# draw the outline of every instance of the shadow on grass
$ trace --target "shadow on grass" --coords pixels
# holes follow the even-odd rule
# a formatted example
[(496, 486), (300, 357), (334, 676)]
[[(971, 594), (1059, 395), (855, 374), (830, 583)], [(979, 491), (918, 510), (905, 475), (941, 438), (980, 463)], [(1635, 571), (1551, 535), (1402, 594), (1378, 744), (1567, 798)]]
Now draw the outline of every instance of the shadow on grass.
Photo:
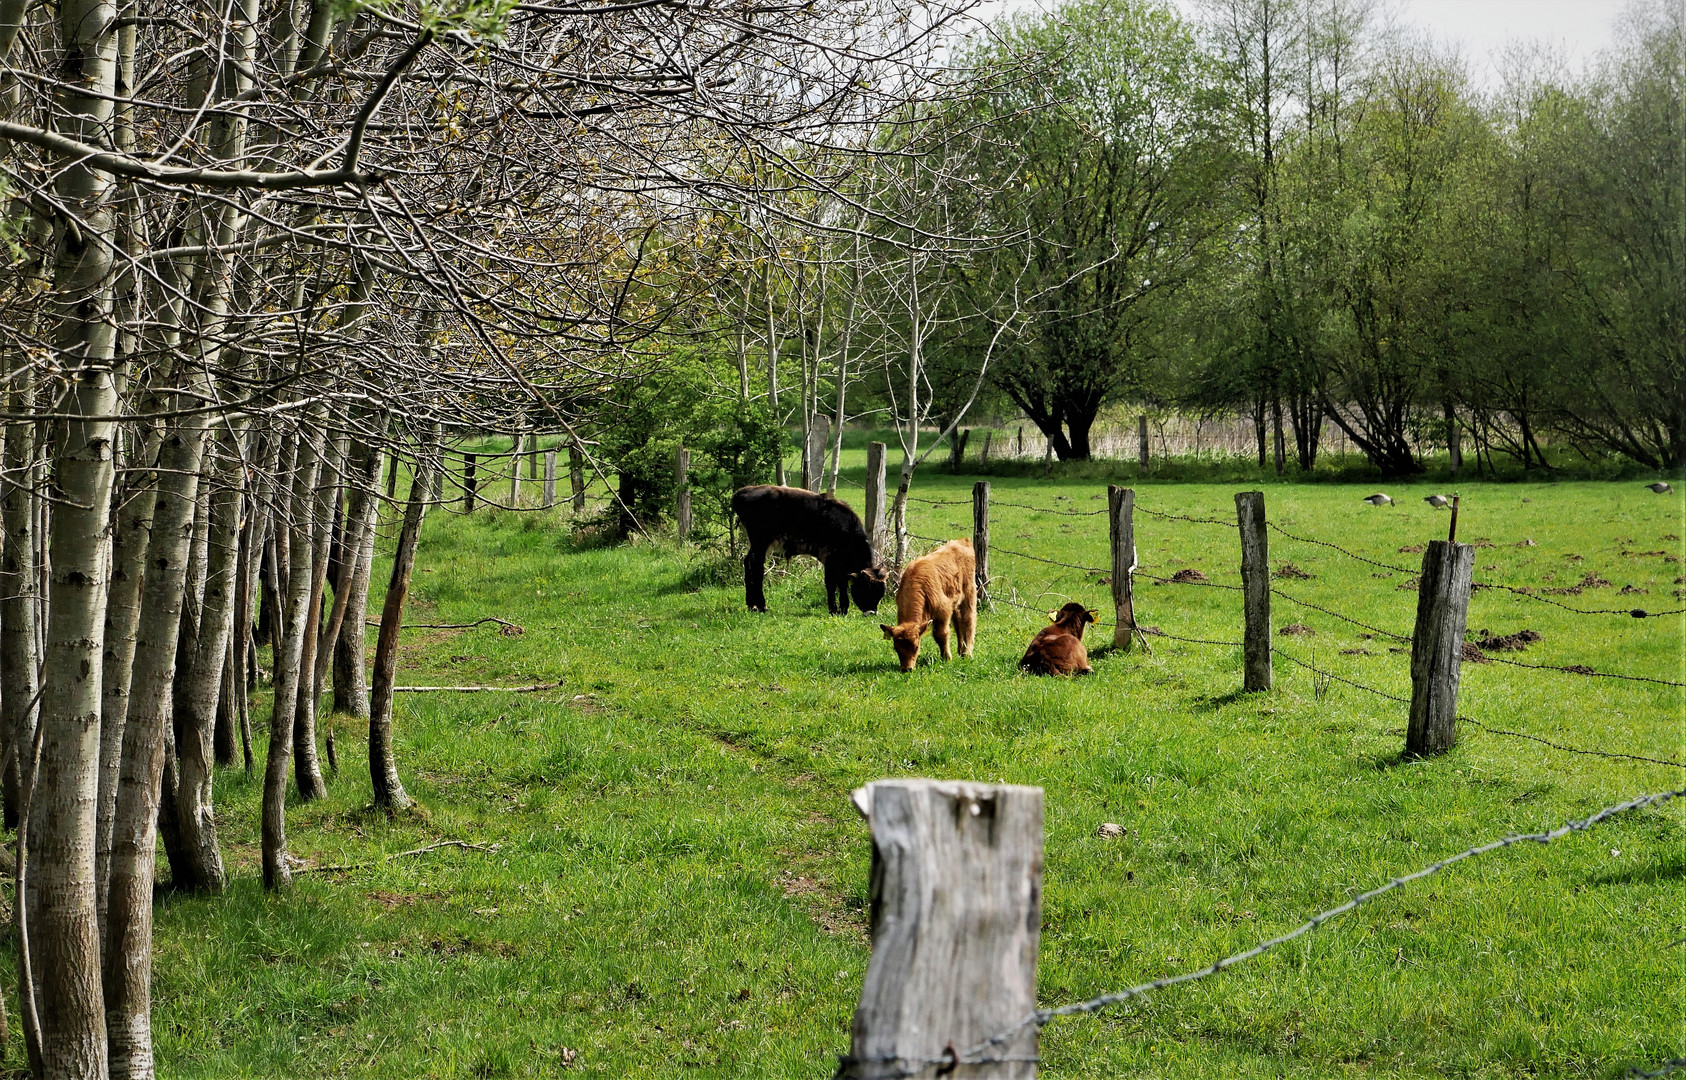
[(1673, 881), (1686, 880), (1686, 858), (1678, 856), (1671, 859), (1660, 860), (1622, 870), (1590, 877), (1584, 882), (1588, 886), (1629, 885), (1641, 884), (1655, 885)]

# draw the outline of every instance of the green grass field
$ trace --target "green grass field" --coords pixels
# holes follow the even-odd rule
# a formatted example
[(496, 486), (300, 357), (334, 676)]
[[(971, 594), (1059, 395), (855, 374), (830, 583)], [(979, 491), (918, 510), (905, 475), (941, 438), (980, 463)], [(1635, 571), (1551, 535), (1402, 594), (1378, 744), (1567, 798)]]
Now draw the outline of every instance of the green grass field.
[[(351, 871), (302, 875), (287, 895), (264, 896), (257, 877), (257, 784), (236, 770), (219, 777), (219, 824), (235, 877), (228, 896), (162, 899), (155, 994), (161, 1073), (173, 1077), (830, 1076), (865, 970), (868, 831), (846, 802), (849, 789), (876, 778), (907, 775), (1037, 784), (1047, 789), (1046, 879), (1039, 994), (1048, 1006), (1198, 966), (1286, 929), (1359, 891), (1506, 832), (1554, 826), (1629, 796), (1681, 786), (1679, 769), (1572, 754), (1467, 728), (1457, 749), (1436, 761), (1402, 761), (1403, 707), (1278, 661), (1274, 692), (1241, 695), (1239, 649), (1154, 640), (1152, 653), (1102, 655), (1088, 680), (1027, 679), (1014, 666), (1040, 617), (1004, 603), (982, 614), (975, 658), (900, 674), (873, 617), (828, 617), (817, 567), (805, 560), (769, 580), (770, 614), (746, 614), (740, 584), (706, 584), (719, 559), (664, 543), (576, 551), (562, 514), (490, 512), (429, 518), (409, 622), (457, 622), (496, 614), (526, 631), (407, 631), (401, 684), (562, 683), (555, 693), (401, 694), (397, 714), (400, 768), (423, 811), (391, 821), (372, 813), (360, 733), (341, 724), (330, 798), (289, 812), (291, 850), (311, 864), (370, 864)], [(1519, 847), (1447, 870), (1231, 973), (1045, 1031), (1043, 1073), (1056, 1077), (1610, 1076), (1686, 1052), (1686, 833), (1678, 804), (1638, 812), (1547, 847)], [(1613, 584), (1555, 598), (1588, 608), (1681, 608), (1682, 502), (1627, 483), (1465, 485), (1459, 539), (1479, 539), (1477, 580), (1550, 589), (1597, 574)], [(1465, 666), (1461, 710), (1485, 723), (1583, 747), (1685, 760), (1680, 688), (1486, 664)], [(1686, 676), (1682, 617), (1582, 616), (1496, 589), (1475, 595), (1470, 628), (1545, 635), (1521, 660), (1678, 680)], [(1405, 488), (1398, 508), (1370, 509), (1355, 485), (1269, 486), (1270, 520), (1383, 562), (1417, 566), (1405, 548), (1445, 535), (1446, 521)], [(1271, 558), (1312, 576), (1278, 581), (1284, 592), (1408, 635), (1417, 597), (1396, 574), (1272, 534)], [(1316, 631), (1277, 639), (1286, 653), (1392, 694), (1409, 693), (1408, 658), (1397, 643), (1279, 598), (1274, 621)], [(1141, 515), (1136, 518), (1141, 570), (1161, 577), (1191, 567), (1226, 585), (1239, 581), (1235, 530)], [(994, 544), (1089, 567), (1107, 564), (1106, 518), (996, 509)], [(1188, 637), (1239, 640), (1237, 593), (1138, 581), (1139, 621)], [(1098, 577), (996, 552), (996, 594), (1045, 610), (1071, 598), (1111, 609)], [(1145, 483), (1140, 508), (1233, 520), (1233, 485)], [(1105, 506), (1101, 483), (995, 479), (995, 499), (1084, 512)], [(968, 507), (914, 505), (913, 532), (942, 538), (969, 534)], [(929, 473), (915, 489), (924, 499), (967, 499), (972, 478)], [(496, 850), (448, 848), (386, 861), (382, 857), (448, 838)], [(1096, 838), (1101, 822), (1123, 824), (1123, 838)]]

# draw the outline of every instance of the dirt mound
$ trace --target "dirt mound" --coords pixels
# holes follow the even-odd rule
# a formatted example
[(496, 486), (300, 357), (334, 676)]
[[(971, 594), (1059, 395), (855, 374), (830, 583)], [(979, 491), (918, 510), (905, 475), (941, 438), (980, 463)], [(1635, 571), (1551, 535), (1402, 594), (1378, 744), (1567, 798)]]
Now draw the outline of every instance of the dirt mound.
[(1420, 576), (1414, 575), (1396, 586), (1396, 590), (1400, 590), (1417, 591), (1420, 586)]
[(1425, 549), (1423, 545), (1407, 545), (1397, 549), (1398, 553), (1402, 553), (1417, 554), (1422, 553)]
[(1314, 576), (1300, 568), (1292, 562), (1284, 562), (1275, 572), (1274, 576), (1280, 579), (1311, 580)]
[(1481, 651), (1477, 644), (1472, 642), (1463, 642), (1462, 647), (1462, 661), (1473, 663), (1487, 663), (1491, 662)]
[(1184, 568), (1173, 574), (1169, 581), (1176, 583), (1206, 583), (1210, 580), (1205, 574), (1195, 568)]
[(1619, 595), (1633, 595), (1644, 594), (1649, 591), (1629, 584), (1623, 586), (1619, 591)]
[(1611, 587), (1614, 583), (1600, 576), (1595, 572), (1588, 572), (1578, 584), (1579, 588), (1594, 588)]
[(1514, 546), (1521, 547), (1534, 547), (1538, 546), (1536, 541), (1530, 538), (1525, 538), (1519, 542)]
[(1296, 636), (1315, 636), (1315, 631), (1305, 624), (1294, 623), (1283, 627), (1277, 632), (1281, 635)]
[(1487, 633), (1475, 643), (1479, 650), (1490, 652), (1503, 651), (1523, 651), (1531, 645), (1543, 640), (1543, 635), (1531, 629), (1525, 629), (1512, 634), (1497, 636)]
[(1370, 650), (1360, 647), (1339, 650), (1341, 655), (1353, 655), (1366, 656), (1373, 655)]

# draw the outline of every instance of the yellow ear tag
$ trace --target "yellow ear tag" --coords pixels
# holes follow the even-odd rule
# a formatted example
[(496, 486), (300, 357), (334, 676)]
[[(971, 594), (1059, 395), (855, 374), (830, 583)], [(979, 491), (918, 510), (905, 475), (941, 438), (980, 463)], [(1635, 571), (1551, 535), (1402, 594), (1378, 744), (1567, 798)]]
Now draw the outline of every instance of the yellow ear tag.
[(1087, 614), (1091, 622), (1098, 622), (1098, 612), (1094, 610), (1089, 610)]

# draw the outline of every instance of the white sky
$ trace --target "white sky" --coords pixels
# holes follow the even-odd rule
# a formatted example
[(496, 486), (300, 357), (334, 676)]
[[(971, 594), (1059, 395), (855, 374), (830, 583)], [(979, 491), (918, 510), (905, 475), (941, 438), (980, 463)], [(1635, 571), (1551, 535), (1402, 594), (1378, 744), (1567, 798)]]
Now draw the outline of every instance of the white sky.
[(1497, 60), (1512, 41), (1538, 41), (1562, 57), (1571, 70), (1579, 70), (1601, 50), (1611, 45), (1616, 19), (1627, 6), (1626, 0), (1393, 0), (1400, 22), (1426, 30), (1439, 40), (1459, 46), (1475, 85), (1491, 87), (1498, 82)]

